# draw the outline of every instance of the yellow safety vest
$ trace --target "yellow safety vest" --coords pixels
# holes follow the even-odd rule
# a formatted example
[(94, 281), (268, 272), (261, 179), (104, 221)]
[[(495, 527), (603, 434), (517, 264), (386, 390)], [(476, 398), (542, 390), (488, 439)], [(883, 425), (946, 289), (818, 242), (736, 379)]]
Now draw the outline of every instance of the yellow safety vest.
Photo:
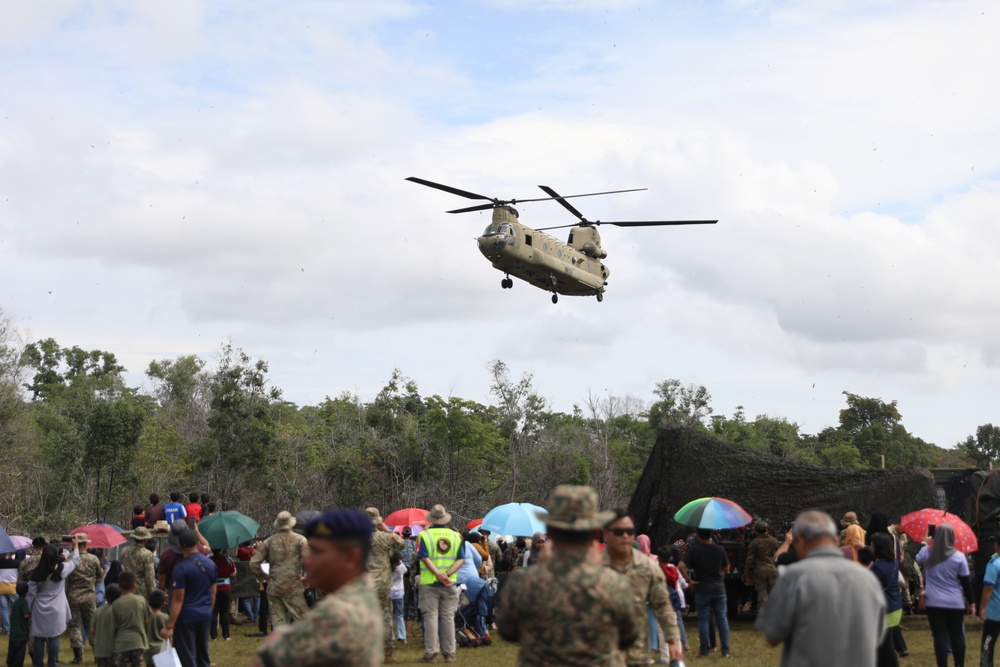
[[(461, 535), (452, 529), (444, 527), (431, 527), (424, 530), (418, 535), (422, 545), (426, 547), (431, 561), (440, 572), (446, 572), (459, 557), (459, 552), (462, 542)], [(420, 585), (430, 585), (438, 582), (437, 578), (429, 568), (422, 564), (420, 578)], [(457, 582), (457, 571), (450, 575), (452, 582)]]

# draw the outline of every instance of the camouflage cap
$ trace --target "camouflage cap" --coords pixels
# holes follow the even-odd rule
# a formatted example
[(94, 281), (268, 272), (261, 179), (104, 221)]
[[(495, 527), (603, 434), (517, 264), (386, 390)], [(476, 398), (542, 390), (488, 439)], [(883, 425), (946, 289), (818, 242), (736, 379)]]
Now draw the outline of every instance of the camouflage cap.
[(131, 536), (134, 541), (144, 541), (152, 538), (153, 536), (152, 532), (148, 530), (145, 526), (140, 526), (131, 532)]
[(275, 529), (280, 531), (282, 530), (286, 530), (290, 531), (296, 524), (296, 520), (294, 516), (293, 517), (289, 511), (280, 511), (273, 524)]
[(87, 544), (89, 541), (88, 534), (81, 532), (76, 534), (77, 542), (81, 544)]
[(373, 524), (377, 526), (383, 522), (383, 520), (378, 509), (374, 507), (369, 507), (365, 509), (365, 513), (371, 520)]
[(588, 486), (559, 485), (551, 493), (547, 512), (536, 512), (537, 516), (549, 527), (574, 532), (583, 532), (601, 528), (614, 518), (615, 513), (611, 511), (599, 511), (598, 495), (594, 489)]

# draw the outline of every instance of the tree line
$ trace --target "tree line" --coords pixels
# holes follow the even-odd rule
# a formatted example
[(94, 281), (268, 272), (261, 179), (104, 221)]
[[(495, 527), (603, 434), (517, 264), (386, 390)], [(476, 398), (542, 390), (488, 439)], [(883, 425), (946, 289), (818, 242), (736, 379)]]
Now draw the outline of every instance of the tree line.
[(987, 423), (954, 449), (942, 449), (909, 433), (896, 404), (847, 392), (837, 425), (809, 435), (787, 418), (761, 415), (749, 420), (741, 406), (730, 417), (713, 414), (709, 389), (670, 378), (655, 385), (649, 398), (589, 394), (569, 412), (557, 411), (536, 391), (530, 372), (516, 377), (502, 360), (494, 360), (483, 370), (490, 376), (490, 405), (453, 396), (421, 395), (416, 382), (397, 369), (371, 401), (349, 393), (301, 407), (285, 400), (268, 378), (268, 363), (226, 342), (211, 367), (195, 354), (154, 361), (145, 369), (148, 388), (128, 387), (124, 369), (112, 352), (63, 346), (51, 338), (22, 344), (9, 320), (0, 318), (0, 441), (6, 465), (0, 471), (0, 524), (27, 534), (52, 531), (95, 520), (124, 524), (133, 504), (141, 503), (151, 491), (207, 492), (226, 509), (237, 509), (263, 520), (280, 510), (374, 505), (387, 510), (443, 502), (462, 518), (475, 518), (503, 501), (544, 502), (555, 483), (593, 484), (607, 506), (626, 506), (662, 426), (682, 424), (754, 450), (783, 458), (839, 467), (880, 467), (922, 466), (941, 467), (984, 465), (1000, 456), (1000, 430)]

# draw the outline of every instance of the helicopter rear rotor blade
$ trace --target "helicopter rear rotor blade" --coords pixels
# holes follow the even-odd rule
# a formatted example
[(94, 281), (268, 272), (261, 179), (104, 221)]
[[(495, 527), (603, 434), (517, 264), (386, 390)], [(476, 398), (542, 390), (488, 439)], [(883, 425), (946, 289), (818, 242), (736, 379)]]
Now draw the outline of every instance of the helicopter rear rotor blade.
[(471, 199), (477, 199), (491, 201), (496, 201), (493, 198), (470, 192), (449, 186), (437, 183), (416, 177), (406, 177), (405, 180), (413, 182), (460, 196)]
[(718, 220), (684, 220), (682, 221), (596, 221), (592, 224), (599, 225), (603, 224), (624, 227), (664, 226), (696, 225), (705, 224), (716, 224)]

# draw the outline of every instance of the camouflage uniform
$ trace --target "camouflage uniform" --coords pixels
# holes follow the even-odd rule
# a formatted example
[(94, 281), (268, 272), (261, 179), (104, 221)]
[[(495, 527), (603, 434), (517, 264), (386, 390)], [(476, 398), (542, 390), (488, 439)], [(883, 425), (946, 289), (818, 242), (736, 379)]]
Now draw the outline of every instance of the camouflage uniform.
[(745, 562), (745, 576), (750, 578), (756, 589), (758, 609), (764, 605), (770, 591), (776, 583), (777, 571), (774, 561), (775, 554), (780, 545), (774, 537), (763, 532), (753, 539), (749, 545)]
[(265, 667), (292, 665), (297, 667), (330, 666), (374, 666), (383, 664), (384, 656), (379, 647), (383, 640), (379, 605), (374, 584), (369, 575), (363, 575), (348, 583), (320, 602), (297, 623), (283, 626), (275, 632), (277, 638), (258, 651), (258, 656)]
[(633, 644), (646, 624), (645, 618), (639, 616), (634, 594), (626, 578), (603, 566), (593, 553), (557, 549), (549, 559), (531, 568), (522, 568), (507, 579), (497, 615), (497, 624), (500, 635), (507, 640), (521, 642), (518, 664), (522, 666), (563, 665), (595, 666), (625, 664), (622, 649)]
[[(308, 542), (305, 537), (289, 530), (280, 530), (263, 542), (254, 554), (250, 562), (250, 569), (259, 580), (269, 576), (267, 593), (272, 621), (276, 627), (287, 622), (289, 617), (296, 621), (306, 613), (307, 607), (304, 596), (303, 571), (303, 560), (308, 551)], [(265, 576), (261, 566), (264, 561), (269, 562), (269, 572)]]
[(26, 558), (18, 567), (18, 582), (27, 582), (40, 561), (40, 554), (36, 554)]
[(145, 598), (157, 587), (157, 583), (153, 555), (144, 544), (132, 544), (122, 550), (119, 560), (123, 571), (133, 572), (137, 578), (135, 594)]
[(383, 617), (383, 633), (385, 652), (385, 656), (391, 656), (394, 648), (392, 629), (392, 605), (390, 597), (391, 582), (391, 570), (389, 560), (392, 554), (403, 550), (404, 544), (402, 537), (393, 532), (380, 531), (376, 529), (372, 536), (372, 547), (369, 555), (368, 570), (375, 586)]
[[(631, 559), (623, 564), (612, 563), (609, 552), (606, 548), (603, 553), (603, 561), (605, 566), (624, 576), (628, 580), (636, 607), (635, 612), (639, 618), (645, 619), (647, 601), (651, 606), (666, 639), (681, 640), (676, 616), (666, 586), (666, 577), (653, 560), (634, 548)], [(649, 658), (650, 639), (648, 635), (648, 623), (640, 622), (638, 626), (638, 637), (634, 644), (626, 651), (626, 662), (630, 665), (648, 665)]]
[(93, 615), (96, 610), (96, 603), (95, 599), (97, 582), (104, 577), (103, 567), (97, 556), (89, 553), (81, 553), (79, 564), (66, 579), (65, 590), (71, 613), (71, 618), (68, 629), (70, 636), (70, 642), (73, 649), (83, 649), (84, 645), (81, 627), (88, 629), (92, 626)]

